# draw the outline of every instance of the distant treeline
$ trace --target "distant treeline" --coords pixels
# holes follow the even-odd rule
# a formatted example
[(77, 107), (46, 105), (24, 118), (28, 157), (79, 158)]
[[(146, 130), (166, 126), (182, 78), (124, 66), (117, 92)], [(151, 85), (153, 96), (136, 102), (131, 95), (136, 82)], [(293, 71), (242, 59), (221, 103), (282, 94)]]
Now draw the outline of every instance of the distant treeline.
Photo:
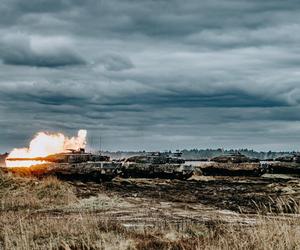
[(251, 149), (232, 149), (228, 150), (218, 149), (193, 149), (189, 150), (185, 149), (181, 151), (183, 154), (183, 158), (188, 159), (207, 159), (221, 155), (228, 154), (238, 153), (238, 152), (252, 158), (257, 158), (262, 160), (269, 159), (274, 159), (281, 156), (293, 154), (294, 154), (298, 153), (294, 151), (288, 152), (290, 151), (283, 151), (279, 152), (269, 151), (265, 152), (261, 151), (255, 151)]
[[(260, 151), (256, 151), (249, 149), (231, 149), (227, 150), (219, 149), (185, 149), (179, 152), (182, 152), (182, 157), (185, 159), (209, 159), (218, 156), (226, 154), (238, 153), (238, 152), (247, 156), (251, 158), (257, 158), (261, 160), (272, 159), (274, 159), (281, 156), (293, 154), (298, 153), (294, 151), (288, 152), (290, 151), (284, 151), (278, 152), (270, 151), (266, 152)], [(136, 155), (146, 154), (148, 152), (142, 151), (123, 151), (111, 152), (105, 151), (107, 152), (101, 152), (105, 155), (108, 155), (116, 159), (124, 158)]]

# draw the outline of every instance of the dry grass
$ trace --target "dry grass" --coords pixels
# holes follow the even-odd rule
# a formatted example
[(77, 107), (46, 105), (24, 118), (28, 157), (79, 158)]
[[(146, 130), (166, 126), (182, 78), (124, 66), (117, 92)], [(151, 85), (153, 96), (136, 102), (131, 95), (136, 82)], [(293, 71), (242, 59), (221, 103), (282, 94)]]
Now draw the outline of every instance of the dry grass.
[(290, 219), (283, 222), (275, 219), (271, 220), (261, 219), (258, 225), (249, 227), (234, 225), (226, 225), (217, 223), (210, 225), (196, 225), (190, 224), (178, 230), (174, 228), (157, 228), (140, 230), (136, 229), (128, 229), (117, 223), (108, 220), (104, 221), (93, 215), (85, 214), (69, 216), (65, 215), (61, 217), (57, 216), (43, 215), (31, 216), (24, 214), (14, 214), (9, 213), (0, 216), (1, 225), (0, 234), (0, 239), (4, 249), (229, 249), (300, 249), (300, 240), (299, 222)]
[[(0, 218), (0, 249), (121, 249), (240, 249), (300, 249), (300, 222), (298, 216), (291, 217), (277, 216), (267, 217), (262, 215), (258, 216), (257, 223), (253, 225), (235, 224), (226, 224), (216, 221), (201, 224), (183, 220), (180, 224), (163, 223), (157, 223), (156, 227), (136, 228), (127, 228), (117, 222), (115, 218), (108, 218), (104, 219), (91, 212), (63, 213), (62, 207), (75, 205), (79, 204), (71, 186), (52, 177), (41, 180), (30, 178), (23, 179), (0, 173), (0, 199), (1, 203)], [(281, 200), (279, 207), (285, 206)]]
[(26, 178), (16, 177), (11, 174), (4, 174), (0, 172), (0, 211), (12, 211), (22, 210), (26, 209), (31, 210), (42, 208), (55, 207), (53, 206), (68, 204), (75, 201), (76, 197), (73, 192), (71, 186), (58, 180), (57, 178), (53, 177), (48, 177), (42, 180), (42, 181), (35, 178)]
[(288, 195), (286, 196), (278, 197), (274, 199), (272, 197), (268, 197), (268, 200), (263, 203), (256, 203), (252, 201), (254, 204), (259, 214), (262, 214), (266, 215), (271, 213), (280, 214), (300, 214), (300, 199)]

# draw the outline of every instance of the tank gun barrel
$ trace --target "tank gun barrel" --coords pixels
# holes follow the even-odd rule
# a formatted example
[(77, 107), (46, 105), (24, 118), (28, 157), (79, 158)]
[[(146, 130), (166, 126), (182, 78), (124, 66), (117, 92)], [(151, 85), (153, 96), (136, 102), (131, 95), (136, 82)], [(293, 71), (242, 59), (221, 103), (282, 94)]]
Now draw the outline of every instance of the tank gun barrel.
[(26, 158), (8, 158), (5, 160), (10, 161), (38, 161), (55, 162), (61, 162), (59, 161), (63, 160), (63, 156), (55, 155), (48, 155), (50, 156), (42, 157)]
[(95, 162), (96, 161), (109, 161), (111, 157), (98, 155), (79, 153), (60, 153), (58, 154), (49, 155), (44, 157), (23, 158), (8, 158), (5, 160), (12, 161), (40, 161), (56, 163), (75, 163), (91, 161)]
[(45, 158), (47, 157), (36, 157), (34, 158), (8, 158), (5, 160), (10, 161), (45, 161)]

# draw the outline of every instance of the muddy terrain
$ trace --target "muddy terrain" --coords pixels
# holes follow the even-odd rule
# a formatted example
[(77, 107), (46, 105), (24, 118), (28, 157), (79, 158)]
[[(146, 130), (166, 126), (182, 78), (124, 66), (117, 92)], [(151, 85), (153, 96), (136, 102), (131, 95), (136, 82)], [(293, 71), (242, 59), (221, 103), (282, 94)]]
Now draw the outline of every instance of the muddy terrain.
[(267, 176), (260, 177), (206, 177), (202, 176), (194, 177), (187, 181), (177, 180), (149, 179), (126, 179), (116, 178), (109, 182), (97, 183), (69, 182), (75, 189), (76, 196), (83, 200), (88, 201), (97, 200), (98, 195), (105, 196), (107, 201), (116, 200), (118, 205), (105, 212), (105, 216), (115, 216), (126, 223), (155, 221), (157, 218), (175, 222), (182, 220), (202, 221), (215, 219), (217, 220), (246, 222), (255, 217), (258, 212), (262, 214), (279, 213), (283, 213), (288, 214), (296, 212), (300, 198), (300, 180), (289, 176)]
[[(194, 176), (187, 180), (148, 178), (123, 178), (117, 177), (110, 181), (100, 182), (81, 180), (66, 180), (51, 176), (45, 177), (23, 177), (12, 173), (0, 172), (0, 249), (196, 249), (202, 249), (203, 244), (209, 249), (252, 249), (256, 244), (272, 244), (276, 246), (281, 243), (279, 249), (296, 249), (300, 246), (298, 230), (300, 223), (299, 211), (300, 189), (300, 179), (289, 175), (264, 175), (260, 177), (212, 176)], [(246, 248), (240, 246), (240, 238), (244, 238)], [(263, 246), (259, 249), (266, 249), (267, 245)], [(296, 232), (293, 234), (286, 234), (286, 232)], [(271, 235), (270, 228), (274, 231)], [(224, 242), (227, 246), (223, 248)]]

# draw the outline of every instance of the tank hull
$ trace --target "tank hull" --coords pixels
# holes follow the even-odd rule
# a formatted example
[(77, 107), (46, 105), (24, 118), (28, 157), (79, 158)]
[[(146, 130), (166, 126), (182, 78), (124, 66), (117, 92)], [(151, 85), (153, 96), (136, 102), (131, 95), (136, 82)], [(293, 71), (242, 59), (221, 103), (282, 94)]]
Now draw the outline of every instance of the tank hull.
[(193, 174), (193, 168), (190, 166), (185, 166), (181, 164), (157, 164), (137, 163), (127, 163), (122, 166), (120, 176), (126, 178), (132, 177), (135, 178), (154, 178), (177, 179), (186, 179), (190, 178)]
[(208, 164), (200, 168), (203, 175), (212, 176), (261, 176), (264, 172), (262, 168), (260, 163), (225, 163), (215, 162), (211, 162)]
[(36, 165), (29, 167), (19, 167), (9, 168), (5, 167), (1, 169), (5, 172), (10, 172), (19, 175), (25, 176), (29, 175), (38, 177), (43, 176), (52, 175), (56, 176), (60, 178), (69, 179), (91, 180), (95, 181), (99, 181), (110, 180), (117, 176), (117, 170), (120, 166), (120, 163), (110, 162), (86, 162), (82, 163), (49, 163)]
[(274, 174), (291, 174), (300, 175), (300, 163), (294, 162), (283, 162), (275, 161), (273, 162), (268, 162), (267, 164), (268, 168), (268, 172)]

